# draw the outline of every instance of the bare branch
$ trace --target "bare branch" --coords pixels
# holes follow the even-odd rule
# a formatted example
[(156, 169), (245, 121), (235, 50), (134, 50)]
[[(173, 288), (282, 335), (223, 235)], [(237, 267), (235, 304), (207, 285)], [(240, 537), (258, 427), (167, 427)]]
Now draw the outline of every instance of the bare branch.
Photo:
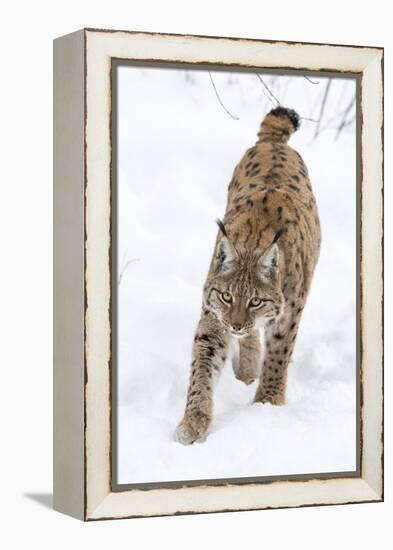
[(192, 72), (186, 70), (185, 73), (185, 78), (186, 82), (188, 82), (192, 84), (194, 83), (194, 77), (192, 73)]
[(125, 272), (131, 263), (136, 262), (141, 260), (138, 258), (134, 258), (127, 261), (124, 266), (121, 270), (118, 280), (118, 284), (120, 287), (121, 282)]
[(230, 117), (231, 119), (235, 120), (239, 120), (239, 116), (238, 118), (237, 116), (232, 114), (226, 107), (222, 101), (219, 95), (215, 85), (210, 71), (208, 71), (209, 76), (216, 96), (220, 104), (224, 110)]
[(343, 129), (350, 126), (355, 122), (356, 118), (356, 114), (352, 114), (354, 115), (346, 121), (342, 129)]
[(281, 100), (284, 101), (287, 95), (289, 87), (290, 87), (293, 82), (293, 79), (289, 78), (286, 78), (285, 81), (285, 86), (283, 90), (280, 94)]
[(318, 119), (318, 123), (314, 134), (314, 140), (318, 137), (322, 120), (326, 104), (330, 89), (332, 80), (330, 77), (328, 81), (327, 81), (322, 101)]
[(327, 119), (327, 120), (321, 128), (319, 133), (321, 134), (322, 133), (330, 128), (335, 127), (336, 129), (336, 126), (334, 124), (337, 118), (341, 117), (341, 115), (343, 115), (345, 111), (345, 109), (334, 114), (334, 115)]
[(306, 75), (303, 75), (305, 79), (309, 82), (314, 85), (319, 85), (320, 82), (319, 81), (315, 81), (311, 79), (311, 78)]
[[(268, 92), (269, 96), (267, 96), (271, 102), (274, 106), (280, 105), (280, 103), (278, 99), (275, 96), (267, 85), (262, 78), (257, 72), (256, 74), (257, 78), (258, 78), (265, 89)], [(277, 105), (275, 105), (272, 99), (273, 98), (274, 99)]]
[(311, 118), (305, 117), (300, 117), (302, 121), (303, 120), (310, 121), (310, 122), (319, 123), (319, 120)]
[(335, 140), (337, 140), (340, 134), (344, 128), (345, 127), (352, 123), (355, 118), (355, 114), (348, 122), (348, 116), (354, 105), (356, 100), (356, 94), (354, 94), (347, 106), (345, 110), (340, 124), (337, 129), (337, 134), (336, 132)]
[(336, 109), (341, 111), (342, 109), (342, 104), (347, 92), (348, 86), (348, 82), (344, 81), (343, 82), (341, 86), (341, 90), (336, 102)]

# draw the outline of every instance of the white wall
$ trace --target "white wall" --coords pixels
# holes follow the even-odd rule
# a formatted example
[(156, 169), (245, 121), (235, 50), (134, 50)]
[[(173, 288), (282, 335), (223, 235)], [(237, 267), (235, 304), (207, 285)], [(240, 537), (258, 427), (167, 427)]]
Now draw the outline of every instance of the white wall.
[[(391, 469), (386, 470), (386, 504), (380, 504), (196, 516), (82, 524), (53, 512), (25, 495), (38, 493), (45, 502), (51, 490), (51, 118), (51, 39), (84, 26), (324, 42), (386, 46), (386, 67), (391, 66), (391, 28), (385, 1), (375, 0), (372, 4), (332, 1), (318, 4), (304, 0), (275, 2), (247, 1), (233, 4), (199, 0), (193, 3), (176, 0), (134, 2), (114, 0), (100, 3), (96, 1), (37, 2), (9, 2), (2, 6), (2, 26), (1, 139), (2, 143), (1, 180), (2, 267), (1, 272), (2, 374), (0, 403), (2, 423), (1, 482), (1, 541), (4, 548), (68, 548), (72, 547), (117, 548), (125, 547), (187, 549), (217, 545), (233, 548), (252, 546), (283, 548), (289, 545), (296, 549), (386, 548), (383, 537), (391, 536), (392, 498)], [(391, 202), (391, 171), (388, 161), (391, 157), (392, 73), (387, 70), (386, 79), (386, 203)], [(392, 362), (391, 327), (391, 312), (386, 312), (387, 365)], [(387, 420), (391, 417), (391, 373), (386, 368)], [(390, 422), (387, 422), (387, 463), (391, 460), (392, 443)], [(387, 211), (386, 230), (390, 240), (392, 212)], [(392, 287), (391, 270), (387, 272), (386, 290)], [(387, 264), (392, 260), (391, 253), (387, 252)]]

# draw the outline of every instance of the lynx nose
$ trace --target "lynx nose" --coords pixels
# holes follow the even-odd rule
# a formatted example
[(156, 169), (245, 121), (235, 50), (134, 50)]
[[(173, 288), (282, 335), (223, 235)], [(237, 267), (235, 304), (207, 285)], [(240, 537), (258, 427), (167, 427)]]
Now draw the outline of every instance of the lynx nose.
[(239, 324), (233, 324), (232, 327), (235, 332), (240, 332), (242, 330), (242, 326)]

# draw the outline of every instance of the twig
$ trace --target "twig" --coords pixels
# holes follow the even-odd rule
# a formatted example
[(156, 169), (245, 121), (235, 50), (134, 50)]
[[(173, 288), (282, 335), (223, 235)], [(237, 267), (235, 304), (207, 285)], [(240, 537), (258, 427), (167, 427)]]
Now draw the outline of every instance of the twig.
[(340, 134), (344, 127), (350, 124), (354, 120), (355, 116), (350, 119), (352, 120), (348, 121), (347, 122), (347, 118), (352, 108), (355, 103), (356, 98), (356, 94), (354, 94), (352, 98), (344, 112), (341, 123), (340, 124), (337, 129), (337, 134), (336, 132), (335, 140), (337, 140)]
[(309, 82), (314, 85), (318, 85), (320, 83), (319, 81), (315, 81), (311, 79), (311, 78), (306, 75), (303, 75), (305, 79)]
[(210, 79), (211, 82), (217, 98), (220, 104), (224, 110), (230, 117), (231, 119), (235, 120), (239, 120), (239, 116), (238, 118), (237, 116), (232, 114), (226, 107), (222, 101), (219, 95), (215, 85), (210, 71), (208, 71)]
[(344, 114), (345, 110), (346, 109), (344, 109), (335, 114), (329, 118), (327, 120), (321, 128), (319, 133), (321, 134), (323, 132), (327, 130), (331, 127), (336, 127), (331, 124), (339, 117)]
[(319, 123), (319, 120), (311, 118), (305, 117), (300, 117), (302, 121), (303, 120), (310, 121), (310, 122)]
[(326, 85), (323, 97), (319, 115), (318, 119), (318, 123), (314, 134), (314, 140), (318, 137), (320, 129), (320, 127), (326, 104), (328, 95), (329, 93), (332, 80), (330, 77)]
[(341, 107), (342, 102), (345, 96), (346, 95), (348, 82), (345, 82), (345, 80), (342, 84), (340, 93), (336, 102), (336, 109), (340, 109)]
[(120, 286), (123, 276), (126, 270), (132, 262), (140, 261), (140, 259), (138, 258), (129, 259), (122, 269), (119, 276), (118, 281), (118, 285)]
[[(259, 74), (256, 74), (256, 75), (262, 84), (269, 94), (267, 97), (265, 93), (265, 95), (271, 102), (274, 105), (272, 98), (277, 102), (277, 105), (280, 105), (280, 102), (267, 85)], [(318, 120), (306, 117), (299, 117), (303, 120), (310, 121), (315, 123), (319, 123), (319, 118)], [(314, 84), (319, 84), (319, 82), (311, 82)]]
[(342, 131), (346, 128), (352, 125), (353, 123), (356, 119), (356, 115), (354, 114), (350, 119), (346, 120), (344, 124), (337, 128), (337, 132), (335, 137), (335, 141), (337, 141), (337, 140), (341, 134)]
[(275, 100), (277, 105), (279, 106), (280, 104), (279, 100), (278, 100), (267, 85), (262, 78), (257, 72), (256, 74), (257, 78), (259, 79), (261, 83), (264, 87), (268, 93), (269, 95), (268, 97), (272, 104), (274, 105), (272, 98)]
[(288, 90), (290, 86), (293, 81), (291, 78), (286, 78), (286, 84), (282, 93), (280, 94), (282, 102), (286, 98)]

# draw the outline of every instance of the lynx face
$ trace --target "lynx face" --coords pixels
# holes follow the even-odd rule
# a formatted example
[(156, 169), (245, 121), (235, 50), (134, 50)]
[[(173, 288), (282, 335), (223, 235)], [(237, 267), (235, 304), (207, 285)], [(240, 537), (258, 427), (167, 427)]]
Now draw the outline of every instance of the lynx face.
[(227, 238), (223, 238), (218, 244), (215, 259), (216, 265), (212, 275), (208, 278), (204, 291), (204, 303), (231, 334), (237, 337), (243, 337), (249, 335), (254, 329), (265, 325), (270, 321), (278, 318), (283, 311), (284, 299), (280, 286), (280, 279), (278, 269), (279, 250), (275, 243), (265, 253), (257, 253), (240, 257)]

